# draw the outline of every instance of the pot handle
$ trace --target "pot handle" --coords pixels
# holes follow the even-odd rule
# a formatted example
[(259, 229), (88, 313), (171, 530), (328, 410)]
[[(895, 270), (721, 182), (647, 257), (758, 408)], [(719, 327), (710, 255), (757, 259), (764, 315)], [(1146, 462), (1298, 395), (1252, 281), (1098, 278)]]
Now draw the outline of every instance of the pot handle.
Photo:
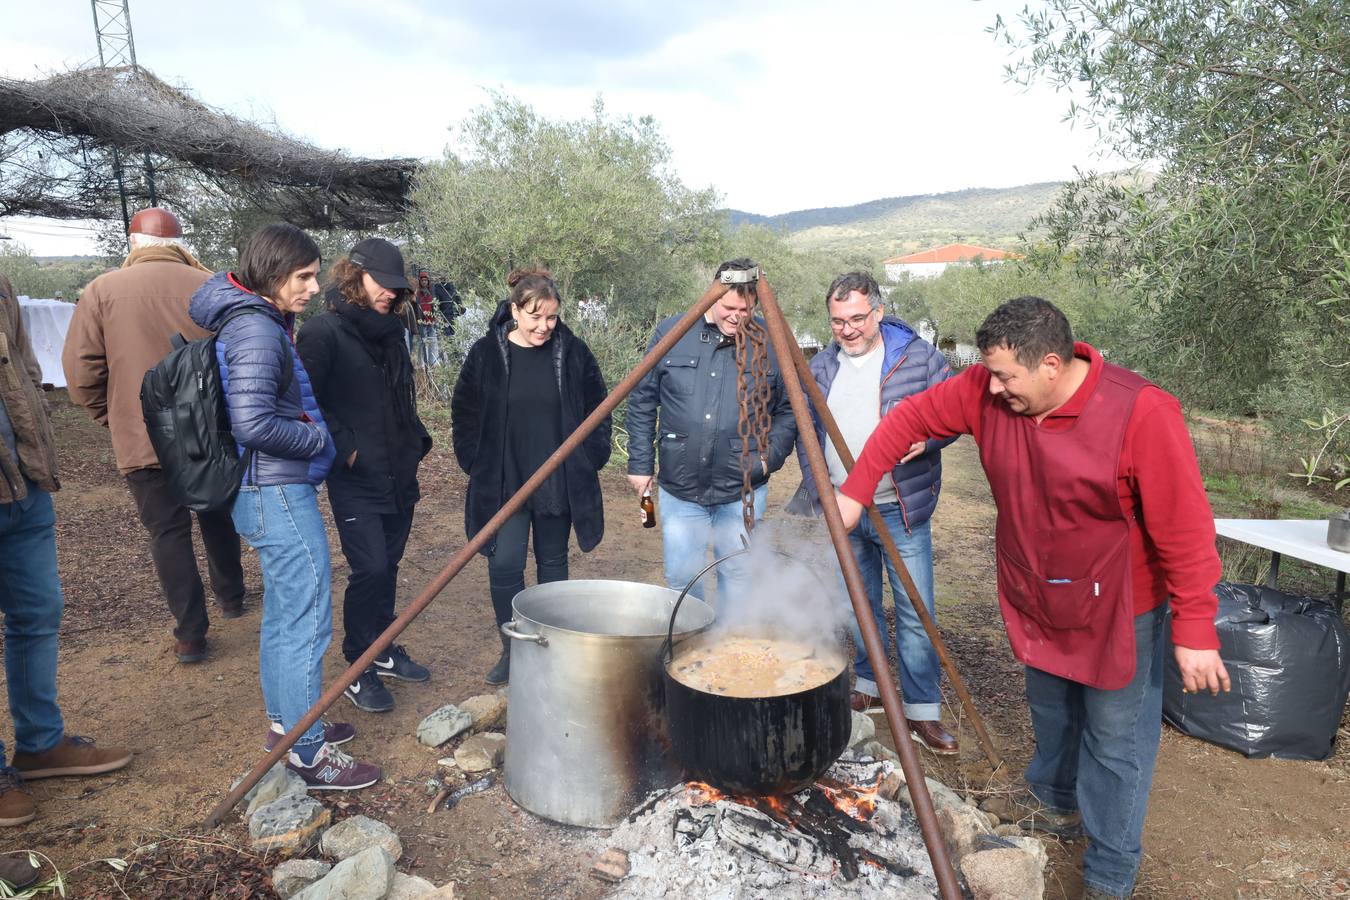
[(533, 642), (542, 647), (548, 646), (548, 642), (547, 638), (540, 634), (528, 634), (520, 632), (514, 629), (517, 623), (514, 619), (500, 625), (500, 629), (501, 633), (514, 640)]

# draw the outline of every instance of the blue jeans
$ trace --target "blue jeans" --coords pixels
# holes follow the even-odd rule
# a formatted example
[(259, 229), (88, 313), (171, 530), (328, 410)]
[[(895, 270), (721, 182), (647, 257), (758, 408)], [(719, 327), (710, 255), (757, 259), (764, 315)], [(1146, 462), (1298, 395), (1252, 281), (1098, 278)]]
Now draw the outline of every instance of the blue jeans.
[[(0, 505), (0, 610), (4, 615), (5, 640), (4, 655), (8, 695), (18, 752), (41, 753), (53, 748), (63, 737), (64, 726), (57, 700), (58, 631), (63, 609), (63, 596), (58, 575), (54, 509), (50, 494), (30, 484), (26, 499)], [(6, 764), (4, 745), (0, 741), (0, 769)]]
[[(275, 486), (243, 486), (231, 511), (236, 530), (259, 554), (264, 586), (259, 662), (262, 691), (267, 717), (289, 731), (318, 700), (321, 692), (323, 656), (332, 637), (331, 578), (329, 547), (314, 485), (287, 484)], [(296, 748), (308, 748), (323, 742), (323, 728), (317, 720), (296, 743)]]
[(1162, 633), (1167, 605), (1135, 617), (1136, 673), (1129, 685), (1117, 690), (1094, 689), (1027, 666), (1026, 689), (1037, 748), (1024, 776), (1032, 792), (1045, 805), (1063, 811), (1079, 810), (1090, 844), (1083, 857), (1084, 884), (1122, 898), (1130, 894), (1142, 855), (1141, 836), (1161, 731), (1163, 656), (1166, 643)]
[[(865, 514), (848, 537), (882, 641), (889, 656), (891, 642), (883, 605), (882, 568), (884, 563), (895, 603), (901, 690), (905, 716), (916, 721), (939, 721), (941, 716), (940, 669), (939, 660), (869, 516)], [(887, 503), (877, 507), (906, 567), (930, 614), (935, 616), (931, 522), (926, 522), (906, 534), (899, 503)], [(848, 621), (857, 651), (854, 667), (857, 691), (875, 697), (879, 696), (874, 670), (863, 643), (858, 623), (850, 608)]]
[[(679, 591), (712, 560), (707, 557), (710, 538), (714, 560), (741, 548), (745, 530), (741, 500), (708, 506), (679, 499), (658, 487), (658, 517), (662, 530), (665, 581), (670, 588)], [(751, 575), (744, 555), (721, 564), (716, 569), (718, 602), (725, 603), (740, 590), (747, 589)], [(754, 490), (755, 522), (762, 520), (767, 500), (767, 483)], [(703, 600), (704, 577), (689, 593)]]

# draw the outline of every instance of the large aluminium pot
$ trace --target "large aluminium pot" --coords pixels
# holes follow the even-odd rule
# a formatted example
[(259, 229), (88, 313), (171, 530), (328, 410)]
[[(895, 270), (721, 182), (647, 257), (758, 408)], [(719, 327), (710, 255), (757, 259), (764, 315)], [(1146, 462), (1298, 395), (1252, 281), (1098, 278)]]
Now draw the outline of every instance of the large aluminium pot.
[[(665, 588), (623, 581), (579, 580), (536, 585), (521, 592), (513, 599), (513, 620), (501, 628), (512, 640), (504, 785), (512, 799), (523, 808), (551, 820), (574, 825), (602, 828), (616, 825), (652, 790), (678, 782), (679, 772), (670, 757), (663, 704), (660, 652), (678, 593)], [(702, 631), (714, 620), (708, 605), (686, 598), (674, 623), (677, 636)]]
[[(828, 682), (796, 693), (765, 697), (743, 698), (705, 692), (680, 682), (671, 673), (674, 662), (665, 664), (666, 708), (674, 754), (691, 776), (726, 792), (744, 795), (775, 795), (793, 793), (814, 783), (838, 758), (847, 746), (853, 722), (849, 705), (849, 672), (841, 653), (839, 673)], [(682, 651), (717, 637), (703, 635), (675, 650), (675, 660)]]

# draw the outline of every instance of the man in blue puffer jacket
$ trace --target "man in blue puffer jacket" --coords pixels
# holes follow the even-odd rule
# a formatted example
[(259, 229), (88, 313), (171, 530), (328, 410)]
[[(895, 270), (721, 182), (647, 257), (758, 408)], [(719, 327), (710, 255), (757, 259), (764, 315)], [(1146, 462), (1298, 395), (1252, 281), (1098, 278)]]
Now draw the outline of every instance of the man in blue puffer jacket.
[[(263, 572), (264, 592), (260, 645), (260, 678), (269, 727), (264, 745), (270, 747), (318, 701), (322, 686), (322, 659), (331, 638), (331, 572), (327, 537), (315, 490), (331, 469), (336, 450), (291, 337), (295, 316), (318, 290), (319, 250), (310, 237), (294, 226), (278, 223), (255, 232), (240, 254), (238, 271), (214, 274), (193, 296), (188, 312), (195, 323), (217, 334), (217, 359), (233, 434), (241, 453), (251, 457), (231, 513), (236, 529), (257, 552)], [(314, 724), (293, 747), (286, 762), (312, 789), (353, 790), (375, 783), (383, 775), (379, 767), (352, 759), (335, 746), (354, 737), (354, 729), (347, 723)]]
[[(886, 316), (878, 283), (868, 273), (854, 272), (837, 277), (825, 295), (833, 342), (810, 360), (810, 369), (855, 459), (884, 415), (904, 398), (949, 378), (952, 371), (941, 353), (900, 319)], [(957, 739), (941, 727), (940, 663), (871, 521), (865, 517), (849, 536), (880, 634), (889, 654), (890, 642), (882, 600), (881, 571), (884, 562), (895, 600), (901, 690), (906, 718), (915, 739), (940, 755), (957, 753)], [(917, 443), (878, 488), (873, 499), (930, 614), (934, 611), (933, 572), (930, 518), (936, 506), (941, 482), (941, 449), (955, 439)], [(862, 643), (856, 621), (850, 615), (856, 648), (854, 710), (867, 711), (878, 694), (873, 668)], [(813, 409), (817, 436), (824, 445), (832, 483), (839, 486), (848, 474)], [(806, 490), (814, 507), (819, 507), (819, 492), (799, 441), (798, 452)]]

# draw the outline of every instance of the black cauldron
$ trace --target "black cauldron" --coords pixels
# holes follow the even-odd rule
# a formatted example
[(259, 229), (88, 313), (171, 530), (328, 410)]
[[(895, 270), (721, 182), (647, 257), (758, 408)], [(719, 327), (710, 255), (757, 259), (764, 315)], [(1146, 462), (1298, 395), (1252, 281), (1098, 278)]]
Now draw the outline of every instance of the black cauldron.
[[(837, 760), (847, 746), (852, 726), (848, 664), (841, 661), (839, 673), (828, 682), (803, 691), (770, 697), (740, 698), (698, 690), (678, 681), (672, 674), (674, 650), (669, 633), (662, 654), (668, 731), (675, 757), (691, 777), (725, 792), (746, 795), (778, 795), (796, 792), (812, 784)], [(748, 552), (748, 548), (718, 559), (689, 581), (672, 611), (672, 624), (684, 597), (701, 576), (726, 559)], [(705, 635), (692, 639), (700, 643), (715, 642), (718, 638)]]
[(673, 752), (690, 776), (728, 793), (751, 795), (791, 794), (814, 783), (838, 758), (848, 744), (852, 724), (849, 703), (849, 672), (846, 664), (830, 682), (797, 693), (761, 698), (738, 698), (701, 691), (680, 682), (671, 675), (672, 663), (667, 662), (664, 675), (666, 712)]

